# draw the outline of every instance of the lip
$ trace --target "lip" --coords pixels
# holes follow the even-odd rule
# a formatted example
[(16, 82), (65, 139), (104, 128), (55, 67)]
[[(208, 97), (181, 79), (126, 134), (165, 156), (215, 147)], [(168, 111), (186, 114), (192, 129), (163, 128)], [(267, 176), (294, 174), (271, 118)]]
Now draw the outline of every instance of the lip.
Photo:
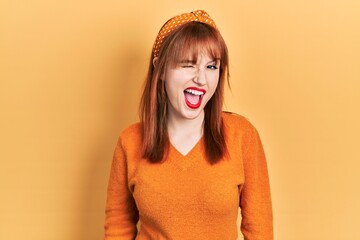
[(188, 88), (187, 88), (183, 91), (188, 90), (194, 90), (198, 91), (203, 92), (204, 95), (206, 92), (206, 90), (200, 88), (194, 87), (190, 87)]
[(184, 92), (187, 90), (195, 90), (203, 93), (200, 97), (199, 102), (196, 104), (192, 104), (191, 101), (190, 103), (186, 97), (185, 96), (185, 101), (187, 106), (192, 109), (196, 109), (200, 107), (202, 102), (202, 101), (204, 94), (205, 96), (206, 90), (200, 88), (194, 87), (189, 87), (184, 90)]

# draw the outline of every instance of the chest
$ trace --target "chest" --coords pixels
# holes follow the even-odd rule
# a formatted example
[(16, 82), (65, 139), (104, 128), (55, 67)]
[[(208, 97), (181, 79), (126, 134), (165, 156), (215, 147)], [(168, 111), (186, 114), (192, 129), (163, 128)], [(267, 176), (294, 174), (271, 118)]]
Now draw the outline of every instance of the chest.
[(192, 155), (186, 157), (178, 155), (179, 156), (160, 164), (151, 164), (145, 163), (138, 166), (129, 182), (132, 185), (133, 193), (137, 206), (141, 214), (151, 216), (162, 214), (171, 214), (173, 217), (184, 212), (199, 213), (213, 215), (225, 215), (238, 210), (239, 202), (239, 190), (244, 181), (242, 166), (234, 164), (236, 160), (232, 158), (232, 161), (224, 160), (214, 165), (209, 165), (201, 154), (196, 154)]

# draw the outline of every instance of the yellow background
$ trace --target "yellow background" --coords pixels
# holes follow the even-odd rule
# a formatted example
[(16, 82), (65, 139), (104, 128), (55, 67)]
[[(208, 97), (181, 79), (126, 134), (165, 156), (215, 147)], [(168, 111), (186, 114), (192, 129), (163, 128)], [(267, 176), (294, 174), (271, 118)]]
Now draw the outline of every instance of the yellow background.
[(0, 239), (75, 240), (102, 239), (106, 187), (112, 155), (119, 132), (129, 124), (137, 120), (137, 105), (153, 42), (160, 27), (169, 18), (180, 13), (205, 8), (215, 20), (229, 47), (232, 91), (226, 94), (226, 109), (247, 116), (259, 130), (267, 154), (273, 200), (275, 240), (302, 240), (306, 239), (349, 240), (360, 239), (360, 167), (359, 148), (360, 126), (360, 0), (299, 0), (189, 1), (109, 1), (51, 0), (15, 1), (5, 0), (0, 3), (0, 135)]

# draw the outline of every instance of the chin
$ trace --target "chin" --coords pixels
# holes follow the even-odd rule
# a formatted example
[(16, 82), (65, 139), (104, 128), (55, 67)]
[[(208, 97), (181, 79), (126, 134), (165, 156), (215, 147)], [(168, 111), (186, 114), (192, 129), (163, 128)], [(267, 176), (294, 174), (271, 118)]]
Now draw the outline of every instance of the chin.
[(181, 115), (185, 118), (190, 119), (190, 120), (195, 119), (199, 117), (203, 111), (203, 108), (199, 108), (197, 109), (188, 109), (184, 111)]

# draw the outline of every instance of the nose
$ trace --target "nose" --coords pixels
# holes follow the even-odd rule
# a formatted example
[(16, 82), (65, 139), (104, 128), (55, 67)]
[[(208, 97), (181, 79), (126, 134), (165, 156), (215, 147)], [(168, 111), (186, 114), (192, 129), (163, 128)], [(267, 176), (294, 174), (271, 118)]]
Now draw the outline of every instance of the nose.
[(201, 68), (198, 68), (195, 75), (193, 79), (193, 82), (200, 86), (202, 86), (206, 84), (206, 76), (205, 69)]

